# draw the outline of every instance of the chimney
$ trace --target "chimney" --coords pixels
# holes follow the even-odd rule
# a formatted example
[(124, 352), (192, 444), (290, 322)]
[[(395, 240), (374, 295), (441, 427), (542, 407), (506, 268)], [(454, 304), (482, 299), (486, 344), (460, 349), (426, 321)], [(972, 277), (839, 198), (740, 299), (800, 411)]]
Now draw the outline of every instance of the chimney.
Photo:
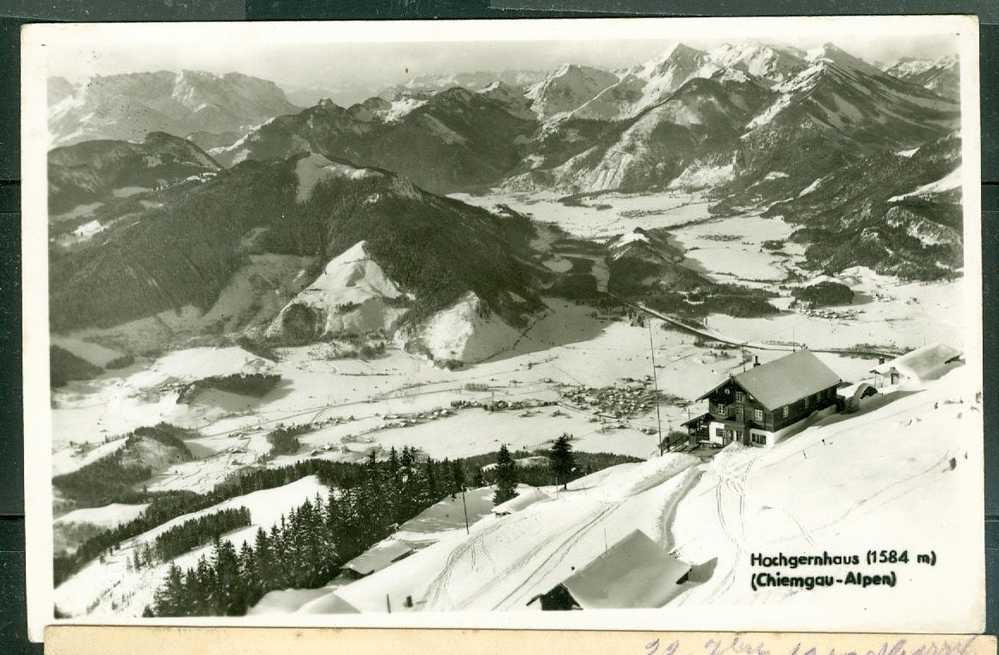
[(759, 358), (758, 355), (756, 355), (754, 361), (754, 368), (760, 366)]

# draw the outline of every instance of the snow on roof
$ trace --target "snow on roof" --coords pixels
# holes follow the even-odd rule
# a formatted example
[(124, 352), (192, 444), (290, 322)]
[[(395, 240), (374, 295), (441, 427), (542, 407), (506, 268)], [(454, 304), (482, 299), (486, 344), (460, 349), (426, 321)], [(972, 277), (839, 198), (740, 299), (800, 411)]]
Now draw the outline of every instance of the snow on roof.
[(691, 570), (689, 565), (672, 556), (640, 530), (635, 530), (625, 537), (562, 583), (581, 607), (587, 609), (632, 608), (654, 608), (663, 606), (677, 591), (679, 580)]
[(919, 380), (932, 379), (944, 371), (946, 365), (960, 358), (962, 354), (959, 350), (948, 345), (940, 343), (934, 343), (912, 351), (895, 359), (879, 365), (870, 371), (883, 375), (889, 374), (893, 369), (901, 375)]
[(317, 614), (321, 615), (330, 614), (334, 614), (359, 613), (360, 611), (353, 605), (341, 597), (335, 591), (326, 593), (311, 601), (307, 602), (297, 609), (295, 613), (302, 614)]
[(343, 566), (363, 576), (370, 574), (385, 568), (394, 562), (412, 552), (412, 548), (408, 545), (395, 539), (390, 538), (378, 543), (360, 555), (349, 561)]
[[(773, 410), (830, 387), (835, 386), (841, 381), (840, 377), (808, 350), (801, 350), (730, 377), (734, 381), (768, 409)], [(702, 395), (698, 400), (703, 399), (727, 382), (726, 380)]]

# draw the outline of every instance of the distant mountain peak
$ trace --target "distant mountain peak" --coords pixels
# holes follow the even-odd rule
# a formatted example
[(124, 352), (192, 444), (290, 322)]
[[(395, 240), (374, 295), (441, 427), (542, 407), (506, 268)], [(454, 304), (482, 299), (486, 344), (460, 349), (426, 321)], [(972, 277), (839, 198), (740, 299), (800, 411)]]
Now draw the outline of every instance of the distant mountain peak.
[(773, 84), (777, 84), (791, 79), (808, 65), (799, 52), (794, 49), (751, 41), (726, 43), (707, 52), (708, 59), (720, 66), (740, 70)]
[(859, 71), (865, 74), (879, 76), (883, 74), (880, 69), (864, 60), (851, 54), (831, 42), (827, 42), (821, 46), (810, 50), (807, 53), (808, 59), (813, 62), (827, 61), (845, 68)]
[(237, 73), (218, 74), (197, 70), (183, 69), (175, 71), (166, 70), (93, 76), (84, 83), (75, 87), (53, 81), (49, 107), (49, 130), (53, 146), (68, 145), (88, 140), (99, 139), (138, 141), (149, 131), (158, 130), (180, 135), (193, 134), (240, 135), (269, 118), (298, 111), (298, 107), (289, 102), (283, 91), (272, 81)]
[(883, 70), (887, 75), (922, 87), (949, 98), (958, 98), (960, 82), (959, 57), (955, 54), (948, 54), (934, 59), (909, 57), (903, 57), (885, 66)]
[(574, 64), (565, 64), (552, 72), (545, 78), (530, 87), (525, 94), (531, 101), (531, 106), (538, 117), (545, 119), (576, 109), (605, 89), (619, 81), (617, 75), (601, 69)]

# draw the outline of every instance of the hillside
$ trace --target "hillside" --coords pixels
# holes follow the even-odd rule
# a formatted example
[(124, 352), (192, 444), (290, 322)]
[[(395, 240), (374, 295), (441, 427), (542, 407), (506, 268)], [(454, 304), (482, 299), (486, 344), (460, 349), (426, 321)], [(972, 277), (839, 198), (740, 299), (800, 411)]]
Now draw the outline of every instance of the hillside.
[(891, 64), (884, 69), (884, 73), (935, 92), (942, 96), (956, 100), (959, 98), (960, 72), (959, 63), (957, 57), (951, 55), (932, 60), (913, 58), (903, 58)]
[(774, 88), (779, 94), (774, 102), (749, 121), (739, 149), (739, 175), (742, 184), (752, 184), (768, 173), (778, 171), (788, 173), (795, 181), (815, 178), (834, 169), (838, 161), (871, 153), (877, 150), (910, 148), (943, 135), (958, 125), (959, 109), (956, 104), (921, 88), (903, 83), (885, 75), (871, 75), (833, 60), (822, 58), (790, 81)]
[[(51, 263), (52, 327), (58, 332), (92, 328), (107, 328), (169, 312), (192, 313), (191, 330), (207, 328), (199, 317), (221, 316), (217, 304), (250, 303), (255, 294), (270, 298), (267, 287), (238, 287), (242, 268), (263, 264), (265, 257), (331, 262), (325, 274), (309, 265), (290, 268), (277, 283), (288, 285), (293, 278), (304, 282), (299, 291), (318, 276), (313, 291), (305, 290), (293, 307), (315, 306), (301, 299), (313, 297), (331, 313), (338, 307), (349, 312), (362, 300), (352, 291), (345, 295), (332, 289), (356, 286), (356, 273), (340, 271), (336, 258), (361, 244), (379, 272), (361, 271), (361, 278), (383, 278), (394, 292), (383, 297), (393, 315), (415, 323), (459, 301), (469, 291), (482, 302), (481, 312), (494, 312), (515, 327), (539, 306), (535, 289), (552, 274), (534, 260), (539, 256), (528, 247), (534, 230), (527, 220), (516, 215), (500, 216), (425, 192), (405, 179), (381, 169), (358, 168), (310, 154), (283, 161), (245, 162), (227, 173), (149, 209), (134, 223), (115, 225), (96, 236), (92, 247), (63, 253)], [(282, 307), (271, 305), (273, 314), (248, 312), (247, 323), (226, 326), (228, 330), (267, 325)], [(238, 293), (252, 295), (243, 301), (233, 295)]]
[(596, 68), (571, 64), (566, 64), (529, 88), (526, 93), (531, 102), (531, 107), (540, 120), (547, 120), (561, 114), (575, 110), (618, 81), (618, 77), (612, 73)]
[(573, 115), (580, 118), (608, 120), (631, 118), (646, 109), (661, 102), (691, 78), (698, 77), (709, 77), (719, 70), (720, 66), (711, 61), (708, 54), (677, 42), (658, 57), (627, 70), (619, 81), (605, 89), (573, 111)]
[(88, 141), (51, 150), (48, 156), (49, 210), (52, 215), (61, 214), (81, 205), (106, 202), (114, 198), (124, 198), (174, 184), (191, 177), (213, 175), (222, 168), (199, 147), (188, 141), (162, 132), (150, 132), (141, 142), (115, 141), (110, 140)]
[(406, 100), (396, 104), (375, 97), (346, 109), (325, 101), (298, 114), (279, 117), (262, 126), (231, 146), (211, 151), (224, 166), (246, 161), (288, 157), (301, 152), (312, 151), (356, 162), (360, 165), (386, 168), (409, 178), (420, 187), (439, 193), (475, 188), (495, 182), (516, 165), (522, 155), (518, 143), (533, 131), (536, 121), (508, 105), (511, 100), (488, 93), (474, 93), (458, 86), (435, 94), (426, 100)]
[[(530, 162), (531, 170), (512, 176), (506, 185), (511, 188), (555, 188), (571, 192), (588, 192), (614, 190), (635, 191), (664, 188), (696, 160), (726, 162), (731, 160), (744, 124), (770, 97), (770, 91), (743, 74), (727, 74), (723, 71), (711, 78), (692, 78), (661, 102), (648, 108), (632, 119), (608, 124), (598, 121), (568, 120), (540, 137), (539, 160)], [(573, 148), (551, 148), (562, 134)], [(595, 135), (590, 139), (582, 138), (587, 132)]]
[(912, 153), (876, 153), (853, 162), (817, 180), (788, 199), (774, 204), (769, 210), (803, 226), (795, 238), (812, 243), (805, 254), (817, 268), (834, 271), (860, 264), (881, 272), (912, 279), (936, 279), (957, 274), (963, 268), (963, 237), (960, 187), (960, 138), (952, 134), (922, 146)]
[[(750, 590), (750, 552), (864, 553), (869, 532), (890, 523), (893, 537), (910, 549), (932, 548), (956, 562), (969, 547), (959, 536), (972, 517), (944, 510), (939, 503), (977, 484), (977, 464), (965, 458), (981, 420), (980, 407), (957, 372), (914, 393), (889, 396), (854, 416), (832, 416), (769, 449), (729, 446), (707, 463), (681, 453), (669, 453), (638, 464), (621, 464), (569, 483), (567, 490), (545, 487), (534, 493), (520, 489), (524, 501), (509, 505), (510, 515), (485, 515), (465, 534), (463, 530), (443, 534), (437, 542), (361, 580), (338, 586), (298, 607), (298, 612), (311, 614), (341, 611), (346, 607), (362, 612), (383, 612), (387, 595), (393, 608), (406, 608), (407, 595), (414, 601), (411, 611), (520, 610), (601, 556), (636, 528), (691, 569), (689, 580), (670, 588), (658, 588), (652, 601), (646, 588), (651, 579), (605, 579), (592, 584), (616, 589), (612, 608), (667, 606), (691, 629), (705, 624), (704, 607), (727, 603), (747, 608), (749, 619), (787, 628), (788, 622), (756, 612), (760, 606), (782, 600), (810, 606), (859, 598), (860, 589), (843, 586), (796, 596), (793, 589)], [(899, 587), (881, 592), (902, 606), (915, 606), (914, 591), (938, 584), (931, 568), (899, 570)], [(938, 615), (936, 625), (946, 626), (957, 615), (947, 612)], [(941, 519), (952, 537), (939, 537)], [(800, 492), (788, 495), (789, 482)]]
[(782, 83), (791, 79), (807, 67), (806, 54), (798, 49), (751, 42), (727, 43), (711, 50), (707, 55), (710, 60), (719, 66), (739, 70), (761, 79), (772, 85)]

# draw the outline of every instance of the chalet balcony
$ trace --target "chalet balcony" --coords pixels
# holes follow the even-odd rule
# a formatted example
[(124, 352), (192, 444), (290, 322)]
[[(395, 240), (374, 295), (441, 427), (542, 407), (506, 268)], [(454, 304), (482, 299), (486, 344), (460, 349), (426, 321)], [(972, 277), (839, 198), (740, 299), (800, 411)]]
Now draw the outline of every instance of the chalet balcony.
[(734, 416), (734, 408), (730, 405), (711, 403), (709, 407), (709, 413), (715, 420), (724, 420), (733, 416)]
[(723, 418), (712, 415), (711, 420), (712, 421), (720, 424), (726, 428), (735, 430), (756, 429), (767, 429), (766, 426), (754, 420), (748, 419), (742, 421), (738, 421), (733, 417)]

